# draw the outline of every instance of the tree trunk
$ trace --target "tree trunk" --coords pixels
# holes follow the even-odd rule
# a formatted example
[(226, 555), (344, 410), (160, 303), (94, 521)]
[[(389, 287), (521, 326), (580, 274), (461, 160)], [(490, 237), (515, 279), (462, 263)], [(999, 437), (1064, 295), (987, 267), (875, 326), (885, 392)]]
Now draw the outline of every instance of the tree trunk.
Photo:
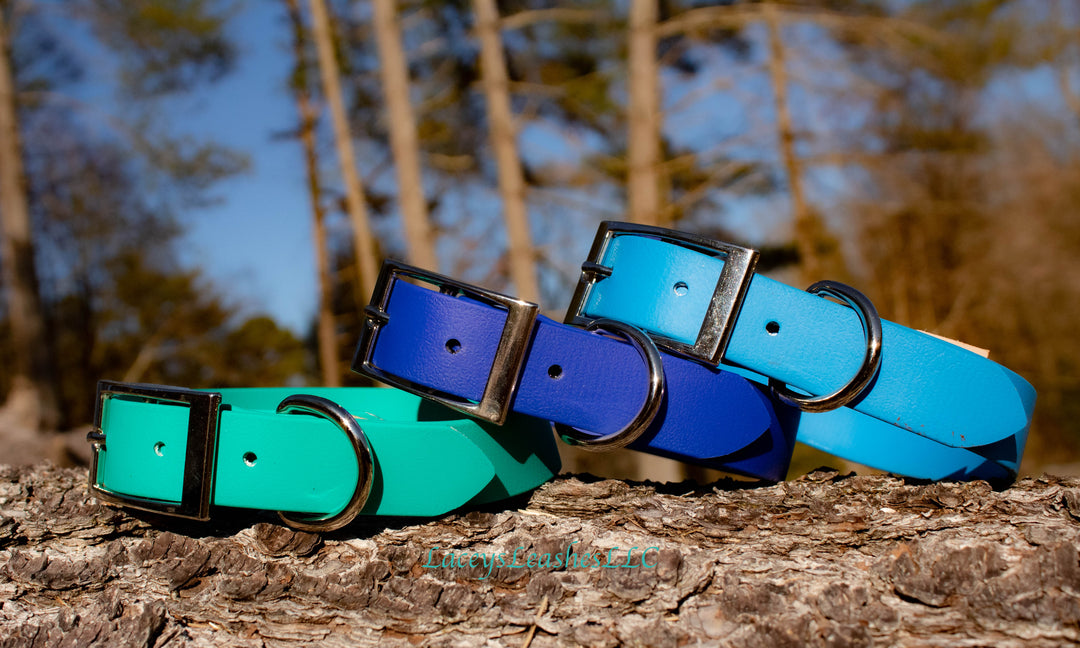
[(428, 215), (420, 164), (419, 147), (414, 114), (409, 94), (409, 76), (397, 17), (396, 0), (373, 0), (374, 29), (380, 62), (380, 70), (385, 99), (386, 115), (397, 176), (399, 202), (410, 263), (431, 270), (439, 269), (434, 237)]
[[(656, 58), (657, 41), (656, 28), (658, 13), (657, 0), (631, 0), (629, 19), (628, 68), (627, 78), (629, 94), (628, 117), (628, 167), (627, 182), (628, 218), (631, 222), (654, 226), (670, 224), (661, 221), (662, 205), (660, 189), (660, 132), (661, 128), (659, 74)], [(685, 464), (648, 454), (630, 453), (637, 463), (638, 474), (660, 482), (679, 481), (686, 478)]]
[(821, 227), (817, 217), (808, 206), (804, 193), (801, 164), (795, 151), (795, 136), (787, 93), (788, 83), (786, 68), (786, 52), (781, 33), (779, 10), (771, 3), (761, 4), (761, 12), (767, 27), (770, 53), (768, 65), (773, 95), (780, 155), (787, 176), (795, 230), (796, 244), (801, 260), (801, 269), (804, 280), (815, 281), (820, 278), (821, 260), (817, 250)]
[(526, 190), (510, 103), (508, 76), (505, 64), (498, 11), (494, 0), (474, 0), (473, 4), (476, 17), (476, 28), (481, 44), (482, 81), (488, 109), (489, 130), (498, 168), (498, 177), (508, 240), (508, 256), (511, 278), (519, 298), (536, 303), (541, 302), (536, 272), (536, 262), (526, 209)]
[(324, 94), (330, 110), (339, 164), (345, 189), (346, 203), (353, 230), (357, 273), (357, 283), (362, 295), (361, 303), (366, 303), (373, 291), (378, 272), (375, 241), (371, 231), (362, 182), (356, 167), (356, 160), (340, 86), (340, 73), (333, 47), (329, 17), (324, 0), (308, 0), (312, 16), (312, 32), (315, 40)]
[(341, 386), (342, 379), (339, 367), (336, 329), (332, 307), (333, 281), (327, 249), (324, 224), (325, 212), (322, 202), (322, 192), (316, 143), (317, 112), (312, 104), (308, 82), (307, 34), (298, 0), (285, 0), (293, 32), (293, 46), (296, 75), (292, 89), (297, 105), (300, 121), (299, 136), (304, 152), (307, 181), (312, 208), (313, 232), (319, 287), (317, 338), (319, 363), (323, 385), (332, 387)]
[(658, 13), (657, 0), (632, 0), (630, 7), (628, 62), (629, 105), (628, 110), (628, 215), (631, 222), (659, 226), (661, 207), (659, 172), (661, 118), (659, 106), (658, 68), (656, 60), (656, 24)]
[(4, 369), (12, 373), (12, 386), (4, 406), (7, 422), (33, 430), (54, 429), (59, 422), (58, 404), (50, 364), (49, 344), (37, 280), (25, 175), (23, 166), (9, 35), (4, 15), (0, 10), (0, 236), (3, 278), (15, 365)]
[[(219, 522), (200, 525), (139, 516), (92, 503), (87, 496), (85, 469), (0, 468), (0, 648), (93, 644), (158, 647), (490, 645), (522, 646), (713, 645), (771, 648), (776, 646), (967, 645), (1046, 647), (1080, 642), (1080, 479), (1028, 478), (999, 493), (983, 482), (920, 485), (888, 476), (842, 476), (827, 470), (773, 486), (721, 481), (702, 487), (560, 477), (512, 503), (431, 519), (368, 519), (329, 535), (294, 532), (247, 511), (214, 510)], [(502, 553), (505, 567), (490, 561)]]
[(1080, 120), (1080, 96), (1074, 90), (1070, 81), (1070, 72), (1072, 67), (1069, 54), (1077, 33), (1076, 29), (1071, 26), (1070, 21), (1065, 15), (1064, 0), (1054, 0), (1051, 6), (1050, 15), (1053, 47), (1058, 60), (1052, 61), (1051, 66), (1053, 68), (1059, 91), (1066, 106), (1073, 114), (1074, 119)]

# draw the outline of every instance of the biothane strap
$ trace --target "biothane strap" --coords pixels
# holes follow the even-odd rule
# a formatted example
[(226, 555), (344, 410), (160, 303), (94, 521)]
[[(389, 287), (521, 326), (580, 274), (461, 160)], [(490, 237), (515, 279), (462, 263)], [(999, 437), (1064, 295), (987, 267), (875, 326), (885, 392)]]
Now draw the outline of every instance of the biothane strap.
[[(880, 367), (875, 378), (847, 407), (821, 413), (801, 413), (796, 440), (848, 459), (883, 470), (928, 479), (1015, 479), (1033, 412), (1036, 392), (1028, 382), (1008, 369), (959, 346), (883, 320)], [(628, 322), (662, 339), (690, 345), (699, 337), (728, 255), (703, 245), (694, 237), (669, 230), (604, 222), (586, 265), (567, 321), (586, 322), (598, 317)], [(851, 308), (758, 275), (748, 274), (744, 297), (722, 353), (722, 364), (760, 383), (779, 380), (808, 394), (826, 394), (845, 384), (859, 369), (867, 346), (859, 315)]]
[[(207, 505), (331, 515), (347, 506), (362, 470), (348, 436), (332, 420), (319, 416), (276, 412), (278, 403), (298, 393), (330, 400), (355, 417), (370, 447), (373, 462), (370, 489), (360, 515), (435, 516), (468, 504), (489, 502), (529, 491), (553, 476), (560, 468), (557, 446), (546, 423), (518, 416), (502, 427), (471, 419), (401, 390), (381, 388), (248, 388), (207, 392), (167, 387), (103, 382), (99, 387), (99, 409), (91, 487), (103, 499), (139, 508), (201, 519), (207, 518)], [(203, 490), (209, 501), (180, 510), (191, 488)], [(200, 458), (195, 438), (206, 433), (211, 447)], [(206, 486), (197, 483), (204, 468), (211, 477)]]
[[(445, 281), (460, 287), (468, 285), (389, 261), (380, 278), (369, 317), (369, 332), (362, 341), (352, 368), (430, 397), (436, 395), (453, 405), (453, 399), (475, 404), (483, 398), (507, 324), (507, 310), (473, 299), (468, 288), (445, 290)], [(629, 448), (772, 481), (784, 479), (793, 447), (793, 434), (785, 432), (770, 401), (759, 387), (735, 374), (665, 354), (661, 358), (667, 386), (657, 417)], [(642, 407), (650, 374), (636, 349), (620, 339), (566, 325), (538, 316), (522, 351), (523, 359), (509, 406), (514, 412), (570, 426), (598, 435), (609, 434), (623, 426)], [(392, 277), (400, 268), (444, 288), (441, 292)]]

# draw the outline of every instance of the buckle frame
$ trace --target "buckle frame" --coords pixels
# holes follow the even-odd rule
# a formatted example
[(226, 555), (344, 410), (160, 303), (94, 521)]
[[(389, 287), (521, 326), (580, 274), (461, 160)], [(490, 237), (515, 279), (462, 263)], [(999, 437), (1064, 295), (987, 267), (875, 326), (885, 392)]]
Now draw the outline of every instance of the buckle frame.
[(586, 261), (582, 264), (580, 278), (568, 308), (565, 323), (580, 326), (586, 326), (597, 319), (584, 315), (584, 308), (594, 285), (612, 274), (613, 268), (602, 265), (603, 258), (611, 241), (618, 235), (634, 235), (652, 238), (684, 247), (700, 253), (724, 259), (724, 266), (718, 279), (707, 311), (694, 344), (688, 344), (651, 331), (647, 331), (657, 345), (704, 363), (716, 366), (722, 362), (734, 326), (759, 257), (759, 251), (693, 234), (664, 228), (623, 222), (604, 221), (600, 225)]
[[(539, 311), (538, 305), (453, 279), (449, 277), (393, 260), (385, 260), (377, 280), (370, 304), (363, 310), (364, 325), (351, 367), (353, 371), (373, 377), (392, 386), (406, 390), (472, 416), (498, 424), (503, 424), (508, 416), (511, 401), (518, 385), (525, 360), (525, 355)], [(507, 312), (504, 326), (480, 401), (473, 402), (445, 392), (427, 387), (384, 371), (372, 362), (379, 331), (391, 318), (386, 310), (392, 286), (400, 277), (409, 277), (438, 287), (442, 293), (452, 295), (461, 294)]]
[[(222, 394), (177, 387), (109, 381), (101, 380), (97, 386), (94, 426), (86, 438), (93, 446), (91, 465), (89, 471), (89, 490), (93, 496), (105, 502), (165, 515), (203, 521), (208, 520), (214, 487), (218, 426), (222, 400)], [(181, 502), (176, 503), (122, 494), (104, 489), (97, 482), (100, 452), (107, 448), (107, 435), (101, 428), (105, 399), (113, 397), (153, 403), (188, 405), (189, 413)]]

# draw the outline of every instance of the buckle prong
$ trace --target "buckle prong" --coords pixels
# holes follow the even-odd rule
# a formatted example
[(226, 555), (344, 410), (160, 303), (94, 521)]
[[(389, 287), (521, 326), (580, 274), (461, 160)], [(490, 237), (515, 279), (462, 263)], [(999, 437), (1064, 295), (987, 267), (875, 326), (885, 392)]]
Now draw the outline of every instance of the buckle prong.
[(363, 311), (364, 318), (370, 320), (374, 320), (382, 324), (389, 322), (389, 316), (384, 310), (369, 305), (364, 308)]
[(581, 272), (583, 276), (588, 276), (591, 281), (597, 281), (610, 276), (613, 270), (611, 267), (602, 265), (589, 261), (587, 261), (581, 264)]

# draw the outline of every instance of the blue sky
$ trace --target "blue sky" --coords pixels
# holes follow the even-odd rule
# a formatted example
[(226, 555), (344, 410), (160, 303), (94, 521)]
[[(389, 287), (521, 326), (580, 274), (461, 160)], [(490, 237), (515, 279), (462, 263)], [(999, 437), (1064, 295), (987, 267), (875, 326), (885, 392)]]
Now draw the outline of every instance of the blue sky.
[[(310, 208), (300, 144), (294, 139), (273, 137), (296, 126), (295, 105), (284, 84), (291, 65), (289, 29), (280, 3), (248, 2), (230, 26), (240, 50), (236, 69), (212, 88), (170, 106), (177, 130), (190, 132), (250, 154), (251, 171), (219, 185), (214, 193), (221, 200), (214, 206), (185, 214), (187, 233), (181, 246), (182, 261), (202, 269), (217, 287), (247, 315), (267, 313), (299, 334), (306, 332), (314, 316), (317, 290)], [(716, 84), (718, 76), (706, 74), (687, 80), (666, 72), (664, 82), (667, 135), (672, 141), (692, 146), (703, 141), (767, 159), (773, 154), (772, 95), (761, 69), (760, 53), (753, 54), (749, 65), (735, 65), (715, 50), (704, 49), (702, 64), (722, 71), (723, 86), (697, 88), (695, 84)], [(594, 220), (620, 217), (620, 197), (600, 194), (581, 195), (578, 210), (556, 202), (533, 206), (534, 233), (569, 274), (587, 251)], [(789, 207), (782, 191), (770, 197), (729, 200), (724, 214), (716, 216), (746, 242), (783, 238), (790, 230)], [(453, 213), (469, 215), (468, 222), (452, 215), (454, 227), (484, 240), (486, 246), (474, 254), (489, 254), (504, 243), (493, 189), (472, 187), (458, 193)], [(567, 146), (556, 125), (539, 123), (522, 130), (523, 154), (571, 162), (587, 148)], [(440, 240), (441, 271), (483, 283), (487, 269), (462, 262), (461, 239), (452, 232)], [(836, 104), (824, 99), (803, 96), (796, 85), (790, 97), (802, 120), (826, 137)], [(810, 191), (815, 204), (824, 205), (844, 191), (845, 176), (837, 170), (816, 173)], [(830, 52), (817, 49), (818, 61), (791, 60), (792, 73), (813, 76), (812, 68), (831, 69)], [(385, 221), (380, 232), (392, 249), (401, 247), (395, 222)], [(322, 158), (328, 181), (337, 177), (337, 162), (328, 146)], [(383, 192), (394, 193), (392, 172), (384, 172), (376, 181)], [(383, 162), (364, 158), (365, 147), (358, 147), (360, 170)], [(331, 236), (352, 238), (340, 222), (330, 229)], [(683, 98), (700, 92), (704, 99), (684, 103)], [(813, 34), (789, 33), (789, 37), (813, 38)], [(556, 312), (564, 303), (543, 304)]]
[(295, 105), (287, 92), (286, 79), (291, 65), (288, 54), (289, 33), (279, 3), (244, 3), (243, 14), (231, 24), (240, 49), (237, 68), (210, 90), (184, 102), (176, 108), (177, 119), (189, 119), (181, 127), (247, 153), (251, 156), (251, 171), (219, 185), (214, 193), (221, 201), (212, 207), (188, 213), (184, 223), (188, 232), (181, 246), (182, 261), (202, 268), (228, 298), (240, 304), (245, 313), (269, 313), (280, 323), (302, 334), (315, 316), (316, 280), (310, 204), (306, 190), (302, 152), (296, 139), (274, 139), (275, 134), (296, 127)]
[[(295, 104), (284, 86), (291, 62), (288, 25), (278, 3), (244, 3), (242, 12), (232, 23), (233, 35), (240, 49), (236, 70), (211, 88), (169, 107), (176, 120), (174, 127), (243, 151), (251, 155), (251, 171), (216, 186), (217, 205), (185, 214), (184, 223), (187, 233), (180, 249), (184, 263), (201, 268), (227, 298), (240, 305), (245, 314), (268, 313), (280, 323), (303, 334), (313, 321), (316, 303), (316, 283), (310, 209), (299, 142), (273, 136), (296, 126)], [(556, 243), (551, 248), (570, 269), (585, 256), (592, 236), (590, 222), (621, 217), (617, 204), (608, 197), (589, 196), (609, 206), (590, 214), (566, 215), (566, 208), (556, 205), (537, 209), (534, 217), (558, 222), (555, 227), (571, 249)], [(717, 130), (738, 131), (742, 125), (729, 109), (718, 115), (725, 102), (714, 97), (708, 114), (702, 114), (700, 104), (689, 106), (690, 116), (671, 115), (669, 136), (677, 142), (693, 131), (723, 141)], [(555, 161), (580, 155), (583, 151), (559, 144), (556, 126), (540, 124), (522, 129), (521, 142), (537, 160)], [(765, 231), (754, 215), (756, 208), (738, 210), (730, 216), (749, 239), (760, 239)], [(469, 193), (469, 214), (495, 217), (499, 204), (482, 191)], [(455, 244), (452, 235), (439, 243), (444, 272), (454, 273), (453, 254), (446, 250)], [(484, 217), (468, 226), (487, 224), (493, 246), (499, 244), (503, 233)], [(323, 159), (324, 171), (337, 174), (336, 160), (328, 146)], [(683, 88), (667, 97), (674, 104), (694, 88)], [(664, 80), (669, 89), (680, 88), (678, 79)], [(397, 233), (383, 230), (393, 248)], [(330, 230), (333, 236), (351, 236), (340, 228)], [(480, 282), (482, 273), (464, 278)], [(684, 128), (690, 118), (697, 126)], [(771, 228), (775, 218), (764, 221)], [(550, 304), (558, 310), (566, 304)]]

